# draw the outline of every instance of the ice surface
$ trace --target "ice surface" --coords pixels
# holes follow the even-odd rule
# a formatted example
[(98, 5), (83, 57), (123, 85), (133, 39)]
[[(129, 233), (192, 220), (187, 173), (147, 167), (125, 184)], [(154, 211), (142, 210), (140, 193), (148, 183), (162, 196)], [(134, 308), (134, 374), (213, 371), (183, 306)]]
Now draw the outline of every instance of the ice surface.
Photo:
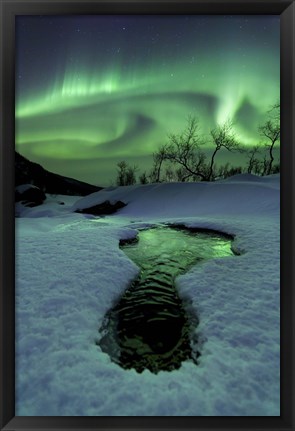
[[(279, 244), (279, 176), (259, 177), (245, 175), (213, 183), (185, 183), (153, 184), (111, 188), (93, 194), (81, 199), (77, 197), (49, 196), (43, 205), (33, 208), (24, 208), (16, 222), (16, 415), (31, 416), (67, 415), (96, 416), (199, 416), (280, 416), (279, 381), (280, 362), (279, 292)], [(178, 371), (153, 374), (147, 370), (140, 374), (133, 370), (124, 370), (110, 360), (94, 342), (100, 338), (98, 330), (105, 314), (138, 273), (138, 268), (119, 248), (119, 239), (135, 237), (138, 228), (164, 223), (180, 223), (190, 226), (211, 228), (234, 235), (234, 248), (243, 255), (211, 260), (194, 267), (187, 273), (176, 278), (180, 295), (190, 298), (200, 320), (195, 332), (199, 335), (201, 355), (198, 366), (186, 360)], [(116, 214), (105, 217), (97, 217), (74, 213), (75, 209), (97, 204), (107, 199), (111, 201), (121, 200), (129, 204)]]

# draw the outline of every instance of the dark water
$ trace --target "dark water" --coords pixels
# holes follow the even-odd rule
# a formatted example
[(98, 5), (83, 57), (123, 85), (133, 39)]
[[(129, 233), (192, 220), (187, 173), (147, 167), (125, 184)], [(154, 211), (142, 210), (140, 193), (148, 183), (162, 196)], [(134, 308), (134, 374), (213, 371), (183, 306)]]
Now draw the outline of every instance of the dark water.
[(134, 368), (140, 373), (146, 368), (155, 373), (161, 370), (169, 371), (179, 368), (184, 360), (190, 359), (197, 363), (198, 352), (192, 348), (192, 332), (198, 324), (198, 315), (179, 297), (175, 284), (175, 278), (179, 275), (184, 273), (194, 265), (205, 260), (233, 255), (231, 248), (232, 238), (211, 232), (191, 232), (185, 229), (177, 229), (169, 227), (157, 227), (146, 230), (140, 231), (135, 242), (121, 241), (121, 247), (130, 259), (134, 261), (141, 269), (139, 276), (134, 280), (113, 308), (106, 314), (101, 330), (103, 335), (99, 343), (102, 350), (109, 354), (112, 360), (127, 369)]

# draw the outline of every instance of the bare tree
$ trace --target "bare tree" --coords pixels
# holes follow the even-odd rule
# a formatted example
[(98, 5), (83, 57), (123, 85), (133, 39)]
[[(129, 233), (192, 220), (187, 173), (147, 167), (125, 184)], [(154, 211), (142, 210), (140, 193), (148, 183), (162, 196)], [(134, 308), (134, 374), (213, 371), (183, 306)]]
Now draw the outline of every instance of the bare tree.
[(128, 165), (125, 161), (122, 161), (118, 163), (117, 164), (118, 169), (117, 174), (117, 179), (116, 181), (118, 186), (132, 185), (136, 183), (136, 178), (135, 173), (138, 168), (135, 166), (132, 167)]
[(253, 170), (254, 174), (261, 175), (262, 175), (263, 171), (263, 167), (264, 163), (262, 161), (258, 160), (254, 163)]
[(191, 178), (198, 178), (205, 179), (205, 174), (204, 174), (206, 155), (199, 149), (203, 142), (199, 135), (198, 121), (195, 117), (189, 116), (187, 122), (187, 128), (180, 134), (168, 134), (169, 143), (161, 148), (163, 157), (163, 160), (168, 160), (173, 164), (178, 165), (181, 169), (181, 181), (185, 181)]
[(263, 176), (268, 175), (270, 162), (267, 158), (265, 155), (261, 164), (261, 175)]
[(134, 165), (132, 168), (132, 166), (128, 166), (126, 173), (126, 178), (125, 182), (126, 184), (124, 185), (132, 185), (136, 183), (136, 176), (135, 174), (138, 169), (138, 167)]
[(175, 173), (172, 167), (173, 166), (168, 166), (167, 168), (166, 166), (165, 175), (165, 181), (170, 182), (174, 181), (175, 179)]
[(280, 102), (279, 100), (274, 104), (273, 104), (268, 112), (268, 113), (272, 119), (278, 122), (280, 122)]
[(278, 162), (277, 164), (273, 165), (272, 169), (272, 173), (275, 174), (280, 172), (280, 163)]
[(145, 171), (139, 176), (139, 180), (141, 184), (147, 184), (148, 182), (148, 178), (146, 173)]
[(182, 167), (180, 165), (180, 167), (176, 169), (176, 177), (177, 181), (184, 182), (185, 182), (186, 176), (186, 170)]
[(267, 120), (264, 124), (259, 127), (259, 131), (262, 136), (268, 140), (268, 142), (266, 145), (269, 151), (269, 160), (266, 172), (267, 176), (271, 173), (274, 160), (273, 151), (275, 143), (280, 141), (280, 106), (279, 102), (272, 106), (271, 110), (269, 111), (270, 115), (270, 119)]
[(233, 124), (231, 120), (229, 120), (224, 123), (211, 130), (210, 132), (215, 148), (213, 153), (211, 157), (211, 162), (209, 168), (207, 179), (209, 181), (213, 180), (214, 160), (216, 155), (218, 151), (224, 148), (231, 152), (236, 151), (242, 152), (243, 151), (238, 140), (237, 140), (233, 131)]
[(166, 158), (167, 145), (162, 145), (157, 152), (153, 153), (153, 166), (151, 172), (149, 176), (151, 182), (160, 182), (161, 171), (162, 165), (164, 161)]
[(127, 163), (124, 161), (122, 161), (117, 163), (118, 170), (117, 171), (117, 177), (116, 181), (117, 185), (121, 186), (125, 185), (125, 181), (127, 168)]
[(247, 158), (249, 159), (248, 164), (247, 172), (250, 173), (252, 173), (259, 164), (259, 159), (255, 156), (260, 153), (259, 147), (260, 146), (256, 145), (252, 147), (252, 149), (247, 152)]

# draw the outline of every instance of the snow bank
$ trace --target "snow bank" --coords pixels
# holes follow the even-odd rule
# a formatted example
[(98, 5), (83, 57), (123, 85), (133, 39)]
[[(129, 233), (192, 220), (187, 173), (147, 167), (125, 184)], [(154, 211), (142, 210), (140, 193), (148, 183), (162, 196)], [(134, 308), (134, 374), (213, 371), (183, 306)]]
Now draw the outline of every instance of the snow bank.
[(77, 201), (72, 207), (72, 211), (88, 208), (108, 200), (113, 203), (119, 200), (129, 205), (119, 211), (120, 215), (126, 215), (155, 216), (189, 216), (210, 214), (214, 215), (253, 214), (269, 214), (276, 210), (279, 198), (279, 190), (276, 186), (279, 182), (274, 180), (274, 185), (268, 181), (263, 181), (263, 177), (258, 177), (258, 182), (254, 175), (246, 175), (246, 182), (241, 184), (242, 179), (238, 176), (237, 180), (224, 181), (213, 183), (204, 182), (196, 183), (167, 183), (142, 185), (119, 187), (113, 190), (94, 193)]
[[(251, 176), (233, 178), (215, 183), (176, 183), (121, 187), (101, 191), (80, 199), (70, 199), (63, 205), (58, 204), (59, 197), (38, 207), (27, 210), (16, 222), (16, 415), (164, 416), (265, 416), (280, 416), (279, 381), (280, 362), (279, 291), (279, 175), (263, 178)], [(245, 254), (239, 256), (216, 259), (197, 265), (184, 275), (176, 278), (180, 295), (190, 298), (201, 322), (196, 329), (200, 342), (201, 357), (199, 366), (187, 360), (178, 371), (153, 374), (146, 370), (140, 375), (134, 370), (124, 370), (110, 360), (94, 342), (100, 338), (98, 330), (105, 314), (137, 274), (138, 269), (118, 247), (119, 239), (135, 237), (137, 230), (154, 224), (181, 223), (186, 225), (212, 228), (235, 235), (234, 247)], [(87, 207), (105, 200), (121, 200), (129, 204), (116, 214), (108, 217), (96, 217), (73, 213), (74, 209)]]

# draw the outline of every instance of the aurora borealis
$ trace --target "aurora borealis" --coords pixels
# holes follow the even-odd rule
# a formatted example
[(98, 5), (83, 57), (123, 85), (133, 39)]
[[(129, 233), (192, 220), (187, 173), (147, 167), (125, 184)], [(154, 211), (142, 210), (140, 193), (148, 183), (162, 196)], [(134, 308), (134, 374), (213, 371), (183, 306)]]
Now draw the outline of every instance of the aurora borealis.
[(208, 137), (210, 129), (229, 118), (234, 119), (236, 132), (243, 145), (263, 144), (257, 130), (270, 107), (279, 99), (280, 85), (280, 24), (278, 16), (135, 15), (49, 16), (19, 16), (16, 20), (16, 150), (32, 161), (39, 163), (48, 170), (94, 184), (105, 186), (115, 181), (116, 163), (122, 160), (138, 165), (140, 171), (149, 170), (152, 163), (152, 153), (167, 140), (168, 132), (180, 132), (185, 127), (188, 114), (196, 115), (199, 119), (202, 133)]

